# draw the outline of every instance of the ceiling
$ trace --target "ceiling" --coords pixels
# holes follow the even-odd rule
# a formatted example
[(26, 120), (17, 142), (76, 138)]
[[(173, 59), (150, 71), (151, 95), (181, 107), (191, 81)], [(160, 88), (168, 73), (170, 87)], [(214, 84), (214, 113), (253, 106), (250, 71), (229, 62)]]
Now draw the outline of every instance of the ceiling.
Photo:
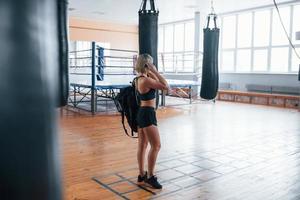
[[(86, 19), (97, 20), (120, 23), (125, 24), (138, 24), (138, 11), (142, 0), (69, 0), (69, 13), (71, 17), (83, 18)], [(210, 8), (211, 0), (156, 0), (157, 6), (160, 12), (159, 21), (161, 23), (169, 22), (191, 18), (193, 17), (195, 11), (200, 11), (201, 15), (206, 15), (210, 12)], [(214, 5), (216, 13), (220, 13), (227, 12), (242, 9), (272, 4), (274, 0), (214, 0)], [(288, 0), (277, 0), (278, 3), (283, 2), (290, 1)], [(295, 0), (295, 2), (299, 2), (300, 0)]]

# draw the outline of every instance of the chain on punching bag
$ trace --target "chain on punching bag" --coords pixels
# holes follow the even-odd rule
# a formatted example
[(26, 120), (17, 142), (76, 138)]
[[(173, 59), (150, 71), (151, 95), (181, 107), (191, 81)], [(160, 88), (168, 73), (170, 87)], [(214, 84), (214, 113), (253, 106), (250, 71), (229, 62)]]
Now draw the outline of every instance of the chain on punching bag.
[[(218, 90), (219, 79), (218, 64), (218, 56), (219, 38), (219, 34), (220, 30), (221, 29), (217, 28), (216, 22), (217, 16), (214, 14), (210, 14), (208, 17), (207, 26), (204, 30), (204, 44), (203, 57), (202, 74), (202, 78), (201, 89), (200, 94), (201, 98), (209, 100), (213, 99), (216, 97)], [(214, 28), (211, 29), (209, 26), (211, 16), (212, 17), (213, 17), (214, 24)]]
[[(139, 12), (139, 53), (142, 54), (146, 53), (152, 56), (153, 58), (153, 62), (156, 67), (158, 67), (157, 51), (158, 41), (158, 18), (159, 12), (155, 9), (155, 5), (154, 0), (149, 0), (150, 2), (150, 10), (147, 10), (147, 0), (143, 0)], [(159, 99), (158, 90), (156, 93), (156, 107), (158, 107)]]
[(28, 0), (24, 1), (14, 0), (0, 0), (0, 42), (2, 50), (0, 56), (0, 93), (4, 95), (1, 101), (0, 108), (0, 184), (0, 200), (62, 200), (61, 191), (60, 166), (57, 138), (57, 126), (56, 111), (58, 90), (59, 58), (58, 52), (59, 46), (57, 18), (57, 0)]

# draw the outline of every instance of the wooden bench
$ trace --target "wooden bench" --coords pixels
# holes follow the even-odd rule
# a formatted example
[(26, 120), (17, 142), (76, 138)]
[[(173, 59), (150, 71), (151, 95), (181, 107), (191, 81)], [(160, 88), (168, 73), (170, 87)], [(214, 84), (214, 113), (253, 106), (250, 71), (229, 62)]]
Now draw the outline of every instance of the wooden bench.
[(218, 93), (217, 100), (235, 102), (254, 104), (263, 105), (274, 106), (278, 107), (293, 108), (298, 109), (299, 107), (300, 100), (300, 96), (292, 95), (272, 94), (267, 93), (249, 92), (238, 91), (226, 90), (220, 90)]

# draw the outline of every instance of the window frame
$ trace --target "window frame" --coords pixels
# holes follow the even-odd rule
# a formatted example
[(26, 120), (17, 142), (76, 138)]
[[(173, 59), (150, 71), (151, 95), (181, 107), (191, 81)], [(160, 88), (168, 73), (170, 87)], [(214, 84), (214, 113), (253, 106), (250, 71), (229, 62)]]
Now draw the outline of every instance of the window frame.
[[(226, 14), (220, 14), (221, 22), (221, 29), (223, 26), (224, 17), (231, 16), (236, 16), (235, 42), (235, 48), (223, 48), (222, 44), (223, 38), (223, 32), (220, 36), (220, 50), (219, 54), (220, 58), (220, 73), (239, 73), (246, 74), (250, 73), (261, 74), (297, 74), (299, 71), (292, 71), (292, 66), (293, 62), (292, 59), (294, 54), (293, 49), (287, 40), (286, 44), (282, 45), (272, 45), (272, 39), (273, 25), (274, 15), (278, 15), (276, 9), (270, 6), (271, 7), (267, 7), (250, 9), (238, 12), (233, 12)], [(255, 21), (255, 13), (261, 11), (265, 10), (270, 10), (270, 24), (269, 41), (267, 46), (255, 46), (254, 43), (255, 37), (254, 33)], [(238, 28), (239, 15), (246, 13), (251, 13), (252, 17), (251, 34), (251, 47), (238, 47)], [(272, 57), (271, 53), (272, 49), (279, 47), (284, 47), (288, 48), (288, 72), (281, 71), (283, 72), (275, 72), (271, 71), (271, 63)], [(237, 51), (243, 49), (250, 49), (251, 53), (251, 70), (248, 72), (242, 72), (237, 69)], [(254, 51), (260, 49), (266, 49), (268, 53), (267, 64), (267, 71), (254, 71)], [(224, 67), (222, 66), (223, 62), (223, 51), (234, 51), (234, 70), (228, 71), (223, 70)], [(289, 9), (290, 20), (289, 21), (289, 30), (287, 30), (290, 38), (292, 38), (294, 34), (295, 30), (293, 21), (294, 21), (294, 7), (300, 5), (300, 4), (296, 3), (297, 4), (287, 4), (279, 5), (279, 7), (288, 7)], [(300, 44), (294, 43), (295, 48), (300, 48)]]
[[(195, 20), (194, 18), (192, 19), (188, 19), (176, 22), (167, 23), (163, 24), (159, 24), (159, 29), (162, 29), (163, 37), (163, 39), (159, 40), (163, 43), (162, 52), (158, 52), (159, 56), (162, 54), (171, 55), (173, 55), (173, 70), (169, 70), (165, 71), (166, 70), (161, 67), (163, 66), (159, 66), (159, 71), (166, 73), (171, 73), (169, 74), (177, 73), (186, 74), (195, 73), (195, 67), (194, 65), (192, 70), (190, 70), (190, 67), (186, 67), (185, 60), (186, 54), (193, 54), (195, 50), (186, 50), (186, 24), (191, 23), (195, 26)], [(175, 26), (179, 24), (183, 24), (183, 36), (182, 40), (183, 44), (183, 50), (181, 51), (175, 51)], [(165, 51), (165, 37), (166, 39), (165, 31), (165, 27), (168, 26), (173, 26), (173, 47), (172, 51)], [(182, 54), (183, 63), (183, 67), (177, 67), (174, 61), (176, 56), (178, 56), (178, 54)], [(195, 47), (195, 41), (193, 41), (194, 49)], [(193, 63), (195, 62), (193, 58)], [(195, 29), (194, 32), (195, 34)]]

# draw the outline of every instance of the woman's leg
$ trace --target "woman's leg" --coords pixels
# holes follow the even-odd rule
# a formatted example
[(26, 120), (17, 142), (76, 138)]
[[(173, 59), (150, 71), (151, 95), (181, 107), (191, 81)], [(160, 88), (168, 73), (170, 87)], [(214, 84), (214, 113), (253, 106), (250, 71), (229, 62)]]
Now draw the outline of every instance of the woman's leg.
[(139, 172), (141, 176), (144, 176), (144, 170), (145, 154), (148, 143), (147, 135), (145, 134), (141, 128), (138, 128), (138, 146), (137, 157), (139, 169)]
[(148, 172), (150, 177), (154, 175), (154, 169), (158, 153), (161, 147), (159, 132), (157, 127), (153, 125), (151, 125), (151, 126), (143, 128), (143, 132), (146, 133), (146, 134), (151, 146), (151, 148), (148, 155)]

